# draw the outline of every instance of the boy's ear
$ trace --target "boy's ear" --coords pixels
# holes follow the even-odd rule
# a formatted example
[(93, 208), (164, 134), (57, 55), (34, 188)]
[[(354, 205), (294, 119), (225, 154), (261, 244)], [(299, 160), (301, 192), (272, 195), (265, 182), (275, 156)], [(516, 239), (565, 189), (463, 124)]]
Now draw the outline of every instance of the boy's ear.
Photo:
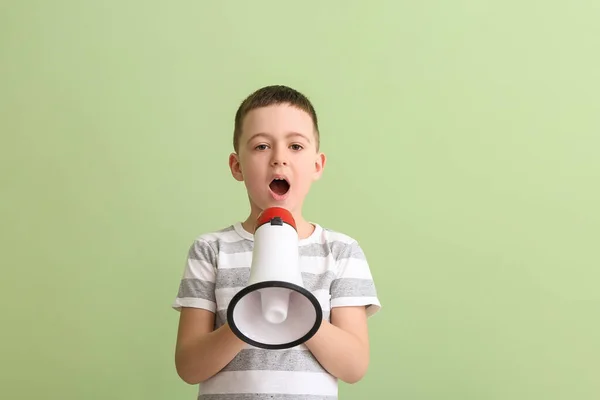
[(319, 180), (322, 175), (326, 162), (326, 155), (323, 153), (318, 153), (315, 162), (315, 171), (314, 180)]
[(241, 166), (239, 160), (239, 156), (235, 153), (231, 153), (229, 157), (229, 165), (232, 176), (238, 181), (243, 181), (243, 174), (241, 168)]

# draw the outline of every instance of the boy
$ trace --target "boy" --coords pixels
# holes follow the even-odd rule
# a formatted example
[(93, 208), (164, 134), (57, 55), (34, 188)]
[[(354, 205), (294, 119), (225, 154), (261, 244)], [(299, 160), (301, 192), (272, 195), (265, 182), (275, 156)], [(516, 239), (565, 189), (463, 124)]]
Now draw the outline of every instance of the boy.
[[(236, 113), (233, 144), (235, 152), (229, 156), (229, 167), (234, 178), (245, 184), (250, 205), (250, 214), (244, 222), (237, 222), (224, 229), (199, 236), (191, 247), (174, 308), (180, 311), (180, 317), (175, 354), (176, 369), (180, 377), (189, 384), (200, 384), (199, 400), (251, 400), (255, 399), (290, 400), (337, 400), (337, 380), (352, 383), (359, 381), (366, 372), (369, 361), (367, 318), (379, 310), (380, 306), (368, 264), (358, 243), (349, 236), (323, 228), (302, 218), (302, 205), (313, 181), (320, 179), (327, 158), (319, 150), (319, 133), (316, 113), (310, 101), (296, 90), (283, 86), (269, 86), (258, 90), (243, 101)], [(319, 299), (323, 309), (323, 322), (317, 333), (304, 344), (288, 350), (266, 350), (247, 345), (235, 336), (227, 323), (226, 312), (230, 299), (246, 284), (252, 259), (253, 226), (260, 211), (273, 206), (283, 207), (291, 212), (296, 222), (299, 238), (299, 262), (305, 286)]]

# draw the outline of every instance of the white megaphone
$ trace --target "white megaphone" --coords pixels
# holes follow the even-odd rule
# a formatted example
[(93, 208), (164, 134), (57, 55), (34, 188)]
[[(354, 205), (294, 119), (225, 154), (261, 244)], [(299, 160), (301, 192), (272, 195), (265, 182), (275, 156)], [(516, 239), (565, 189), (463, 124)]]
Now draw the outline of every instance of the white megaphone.
[(236, 336), (248, 344), (265, 349), (286, 349), (304, 343), (316, 333), (322, 323), (322, 309), (316, 297), (303, 286), (302, 276), (299, 267), (298, 235), (293, 217), (288, 210), (278, 207), (265, 209), (259, 216), (255, 227), (253, 252), (249, 280), (246, 286), (233, 297), (228, 306), (227, 315), (228, 324)]

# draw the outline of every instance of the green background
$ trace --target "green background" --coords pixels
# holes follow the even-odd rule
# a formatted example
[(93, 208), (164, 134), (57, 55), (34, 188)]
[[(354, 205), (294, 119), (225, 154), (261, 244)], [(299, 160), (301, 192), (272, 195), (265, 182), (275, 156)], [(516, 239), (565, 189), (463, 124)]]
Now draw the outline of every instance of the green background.
[(600, 399), (600, 185), (600, 3), (596, 1), (427, 1), (421, 2), (243, 1), (3, 1), (0, 6), (1, 280), (0, 399), (195, 399), (196, 389), (178, 379), (172, 360), (178, 314), (171, 310), (189, 245), (196, 236), (246, 217), (248, 210), (244, 187), (230, 176), (227, 165), (235, 111), (240, 101), (257, 87), (277, 83), (290, 85), (310, 95), (320, 116), (323, 146), (330, 163), (307, 201), (305, 217), (358, 238), (368, 256), (384, 308), (371, 322), (372, 362), (368, 376), (355, 386), (341, 384), (341, 399), (580, 400)]

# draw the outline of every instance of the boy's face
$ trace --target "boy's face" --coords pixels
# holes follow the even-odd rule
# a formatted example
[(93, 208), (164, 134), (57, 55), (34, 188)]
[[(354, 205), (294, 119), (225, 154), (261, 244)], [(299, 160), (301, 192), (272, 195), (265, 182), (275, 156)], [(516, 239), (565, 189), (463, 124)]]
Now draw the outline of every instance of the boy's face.
[(242, 132), (239, 142), (239, 152), (230, 154), (229, 163), (232, 174), (236, 180), (245, 182), (253, 214), (259, 213), (266, 208), (275, 206), (282, 207), (299, 216), (304, 200), (310, 189), (312, 182), (320, 178), (325, 162), (325, 155), (317, 152), (313, 121), (309, 114), (298, 108), (284, 104), (255, 109), (249, 112), (243, 121)]

